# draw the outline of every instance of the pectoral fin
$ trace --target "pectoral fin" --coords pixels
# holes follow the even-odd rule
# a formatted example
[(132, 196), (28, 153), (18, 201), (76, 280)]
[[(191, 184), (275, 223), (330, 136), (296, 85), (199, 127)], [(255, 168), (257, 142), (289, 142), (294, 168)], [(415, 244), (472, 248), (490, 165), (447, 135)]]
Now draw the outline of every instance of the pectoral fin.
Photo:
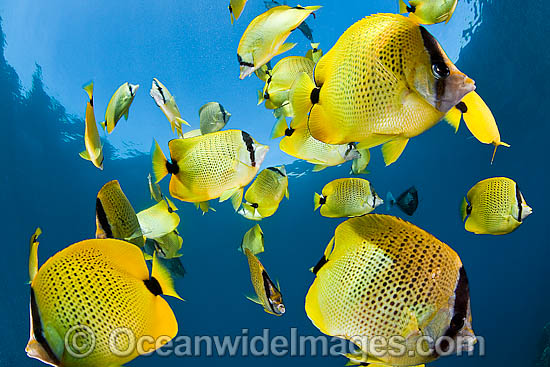
[(227, 200), (230, 198), (234, 209), (237, 210), (240, 206), (242, 201), (243, 193), (243, 189), (241, 188), (235, 188), (226, 191), (220, 196), (219, 201), (222, 202)]
[(263, 303), (261, 302), (257, 296), (245, 296), (247, 299), (255, 303), (263, 306)]
[(386, 143), (382, 147), (382, 152), (386, 166), (388, 166), (396, 161), (402, 153), (408, 143), (409, 139), (405, 138), (397, 138)]
[(86, 160), (91, 160), (87, 151), (88, 150), (85, 150), (79, 153), (80, 157)]
[(294, 43), (284, 43), (279, 49), (276, 55), (279, 55), (290, 50), (296, 46), (298, 44)]

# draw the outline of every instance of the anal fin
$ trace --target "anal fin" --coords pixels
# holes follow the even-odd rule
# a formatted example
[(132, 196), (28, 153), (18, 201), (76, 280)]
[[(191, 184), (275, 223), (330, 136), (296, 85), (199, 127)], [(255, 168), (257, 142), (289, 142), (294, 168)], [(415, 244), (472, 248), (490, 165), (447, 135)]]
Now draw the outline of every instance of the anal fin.
[(402, 153), (406, 146), (409, 140), (408, 138), (397, 138), (386, 143), (382, 147), (382, 152), (386, 166), (388, 166), (396, 161)]

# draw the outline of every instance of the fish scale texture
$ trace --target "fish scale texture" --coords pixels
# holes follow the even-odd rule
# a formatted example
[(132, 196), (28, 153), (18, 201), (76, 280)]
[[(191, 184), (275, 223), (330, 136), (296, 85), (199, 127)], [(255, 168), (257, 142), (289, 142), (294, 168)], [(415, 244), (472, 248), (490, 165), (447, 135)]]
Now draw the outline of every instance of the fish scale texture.
[(512, 207), (516, 202), (516, 184), (513, 180), (505, 178), (494, 178), (481, 181), (467, 194), (472, 208), (472, 212), (467, 220), (467, 226), (479, 230), (481, 229), (490, 233), (496, 233), (507, 230), (509, 226), (508, 220), (513, 213), (517, 218), (517, 207), (515, 213), (512, 212)]
[(255, 167), (247, 166), (238, 161), (243, 161), (250, 156), (242, 137), (242, 132), (238, 130), (227, 130), (187, 139), (173, 139), (169, 144), (172, 159), (178, 163), (179, 173), (175, 175), (177, 184), (172, 180), (170, 184), (170, 191), (173, 196), (183, 201), (202, 202), (221, 196), (226, 190), (247, 185), (257, 172), (260, 165), (258, 161)]
[(355, 216), (367, 214), (375, 209), (372, 207), (373, 199), (370, 184), (367, 180), (356, 178), (335, 179), (323, 189), (323, 194), (326, 198), (326, 203), (321, 208), (321, 214), (326, 215), (335, 214), (339, 216)]
[[(420, 64), (430, 67), (429, 57), (424, 47), (422, 37), (417, 24), (402, 16), (383, 14), (367, 17), (353, 25), (343, 34), (335, 45), (319, 62), (315, 71), (316, 84), (321, 87), (319, 104), (313, 107), (310, 122), (313, 136), (328, 143), (341, 143), (353, 141), (362, 141), (372, 134), (382, 134), (397, 135), (404, 132), (414, 131), (413, 137), (429, 119), (432, 126), (443, 116), (419, 96), (414, 101), (414, 106), (410, 106), (402, 100), (409, 92), (415, 93), (407, 83), (407, 75), (414, 72), (412, 68)], [(318, 115), (321, 115), (321, 121), (316, 121)]]
[(306, 299), (306, 311), (316, 326), (329, 335), (356, 336), (386, 336), (401, 335), (411, 321), (411, 314), (415, 315), (421, 328), (433, 317), (436, 311), (446, 306), (453, 295), (462, 264), (457, 254), (450, 248), (428, 233), (404, 221), (388, 216), (368, 215), (364, 217), (350, 219), (338, 227), (335, 234), (334, 248), (327, 263), (320, 269)]
[[(54, 327), (62, 339), (69, 329), (76, 325), (84, 325), (90, 328), (95, 336), (95, 347), (92, 353), (80, 361), (84, 365), (119, 365), (122, 361), (112, 353), (109, 347), (109, 337), (114, 328), (127, 327), (138, 337), (149, 333), (153, 328), (153, 313), (155, 297), (146, 287), (143, 281), (148, 278), (148, 272), (139, 249), (133, 245), (125, 244), (139, 252), (135, 256), (141, 256), (142, 268), (135, 274), (142, 273), (142, 280), (129, 273), (118, 264), (106, 257), (102, 246), (87, 246), (82, 242), (58, 253), (43, 266), (32, 284), (43, 325), (49, 320), (56, 320)], [(117, 350), (127, 350), (129, 339), (122, 337), (117, 339)], [(66, 352), (64, 356), (66, 362), (75, 360)], [(85, 345), (91, 341), (87, 333)]]

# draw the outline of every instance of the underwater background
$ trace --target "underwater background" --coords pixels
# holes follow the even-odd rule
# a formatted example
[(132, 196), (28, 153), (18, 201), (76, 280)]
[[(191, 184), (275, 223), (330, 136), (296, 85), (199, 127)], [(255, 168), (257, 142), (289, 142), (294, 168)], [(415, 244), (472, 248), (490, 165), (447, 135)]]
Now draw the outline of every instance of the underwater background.
[[(175, 201), (182, 221), (178, 229), (184, 240), (182, 261), (188, 274), (177, 280), (177, 290), (186, 301), (169, 300), (179, 322), (179, 335), (241, 335), (244, 328), (251, 337), (269, 329), (271, 336), (288, 336), (294, 327), (300, 335), (321, 335), (304, 314), (304, 297), (315, 276), (307, 270), (316, 263), (341, 220), (325, 218), (313, 211), (312, 194), (334, 178), (349, 177), (351, 162), (313, 174), (311, 165), (283, 154), (269, 137), (274, 118), (269, 110), (256, 105), (256, 91), (264, 85), (256, 77), (238, 80), (237, 44), (248, 23), (265, 9), (263, 1), (250, 0), (239, 20), (231, 27), (226, 1), (99, 1), (91, 2), (8, 0), (0, 2), (0, 106), (3, 135), (1, 193), (4, 252), (0, 264), (3, 271), (0, 334), (3, 346), (0, 355), (0, 366), (41, 366), (41, 362), (27, 358), (24, 349), (29, 334), (28, 239), (38, 225), (44, 232), (39, 250), (40, 264), (67, 245), (95, 236), (95, 196), (104, 183), (117, 178), (136, 211), (152, 206), (146, 179), (151, 169), (149, 150), (154, 136), (165, 151), (168, 140), (173, 138), (169, 123), (148, 94), (153, 76), (164, 82), (176, 98), (183, 118), (198, 128), (198, 108), (208, 101), (219, 101), (233, 115), (227, 127), (245, 130), (261, 143), (272, 145), (263, 167), (284, 163), (289, 173), (290, 200), (284, 199), (275, 215), (260, 222), (265, 235), (265, 252), (259, 256), (273, 279), (279, 279), (287, 311), (282, 318), (273, 317), (243, 296), (253, 293), (246, 259), (237, 249), (244, 233), (255, 224), (234, 213), (230, 203), (213, 204), (217, 211), (203, 216), (193, 205)], [(503, 140), (512, 148), (500, 148), (491, 166), (492, 147), (478, 143), (463, 125), (456, 134), (444, 121), (411, 141), (400, 160), (385, 168), (379, 150), (374, 148), (367, 178), (382, 197), (389, 190), (395, 195), (415, 184), (421, 201), (412, 218), (394, 208), (389, 212), (422, 227), (458, 252), (469, 275), (474, 331), (485, 339), (485, 356), (441, 358), (430, 366), (535, 366), (542, 351), (543, 328), (550, 320), (549, 228), (546, 211), (550, 206), (547, 152), (550, 50), (547, 39), (549, 27), (543, 2), (461, 0), (450, 24), (427, 27), (461, 70), (476, 80), (477, 90), (494, 113)], [(515, 179), (534, 213), (513, 233), (503, 236), (475, 235), (465, 231), (457, 209), (466, 192), (481, 179), (503, 175)], [(140, 84), (128, 121), (122, 120), (114, 133), (103, 138), (105, 159), (103, 172), (77, 155), (83, 150), (84, 114), (87, 97), (81, 85), (93, 79), (96, 115), (99, 122), (113, 91), (125, 81)], [(350, 1), (323, 0), (299, 5), (324, 5), (308, 23), (325, 53), (352, 23), (371, 13), (398, 11), (394, 0)], [(345, 357), (238, 356), (163, 357), (155, 355), (136, 359), (129, 366), (268, 365), (297, 365), (338, 366), (346, 364)], [(288, 40), (300, 44), (284, 56), (305, 54), (310, 42), (297, 31)], [(166, 194), (169, 179), (160, 182)], [(387, 213), (383, 205), (374, 212)]]

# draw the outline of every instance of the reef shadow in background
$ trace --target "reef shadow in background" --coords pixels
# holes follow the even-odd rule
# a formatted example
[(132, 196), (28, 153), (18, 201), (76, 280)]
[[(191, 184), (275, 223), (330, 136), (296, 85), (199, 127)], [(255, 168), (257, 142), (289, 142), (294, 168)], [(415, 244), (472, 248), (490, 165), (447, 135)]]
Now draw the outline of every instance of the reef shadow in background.
[[(143, 209), (149, 202), (139, 198), (148, 199), (146, 176), (150, 169), (149, 157), (143, 156), (121, 160), (110, 160), (113, 154), (113, 147), (104, 141), (105, 171), (100, 171), (89, 162), (79, 157), (79, 153), (84, 149), (83, 136), (85, 124), (82, 118), (69, 115), (61, 104), (47, 93), (43, 84), (41, 67), (36, 65), (30, 90), (24, 91), (16, 71), (7, 61), (4, 54), (7, 42), (0, 17), (0, 106), (3, 136), (3, 153), (0, 158), (2, 166), (0, 193), (3, 210), (2, 217), (4, 229), (3, 236), (4, 243), (10, 250), (10, 256), (3, 256), (0, 265), (5, 273), (1, 288), (2, 294), (10, 296), (3, 299), (3, 311), (11, 313), (8, 317), (4, 317), (0, 334), (1, 340), (9, 340), (10, 348), (5, 348), (0, 358), (0, 366), (31, 365), (31, 360), (25, 359), (23, 350), (28, 338), (28, 254), (29, 249), (26, 234), (31, 235), (37, 226), (41, 226), (44, 232), (39, 251), (40, 264), (56, 252), (70, 244), (88, 238), (93, 238), (95, 234), (95, 196), (103, 184), (118, 177), (119, 172), (128, 172), (134, 180), (121, 182), (127, 197), (136, 199), (137, 208)], [(74, 89), (82, 92), (82, 117), (86, 106), (86, 93), (77, 85)]]

